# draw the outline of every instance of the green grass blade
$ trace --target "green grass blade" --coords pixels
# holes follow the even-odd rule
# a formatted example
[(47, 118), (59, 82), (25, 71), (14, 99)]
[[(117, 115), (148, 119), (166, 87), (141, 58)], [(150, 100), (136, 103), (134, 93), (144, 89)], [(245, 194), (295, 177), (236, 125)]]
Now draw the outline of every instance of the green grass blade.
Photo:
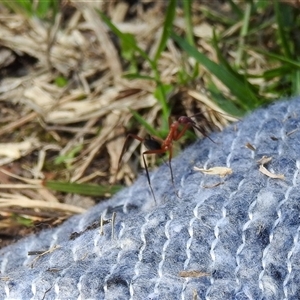
[(297, 70), (292, 76), (292, 94), (295, 95), (300, 95), (300, 70)]
[(260, 78), (261, 77), (267, 80), (269, 80), (273, 79), (277, 77), (281, 77), (287, 75), (291, 73), (291, 68), (289, 65), (285, 64), (285, 65), (265, 71), (261, 76), (256, 76), (256, 78)]
[(142, 75), (138, 73), (126, 73), (128, 74), (124, 74), (123, 77), (129, 79), (138, 79), (149, 80), (156, 81), (156, 79), (154, 77), (146, 75)]
[(246, 3), (246, 7), (244, 15), (241, 29), (239, 39), (239, 43), (237, 51), (236, 64), (238, 66), (240, 66), (243, 58), (244, 50), (245, 39), (247, 35), (249, 27), (251, 13), (252, 7), (251, 3), (247, 2), (249, 3)]
[(154, 62), (156, 63), (160, 57), (161, 54), (164, 50), (166, 46), (168, 40), (172, 31), (174, 17), (175, 17), (176, 4), (176, 0), (169, 0), (169, 5), (167, 9), (166, 15), (164, 23), (163, 32), (160, 41), (159, 45), (154, 56)]
[(164, 84), (160, 82), (158, 82), (155, 90), (154, 93), (155, 98), (157, 99), (160, 104), (162, 108), (163, 116), (163, 127), (164, 129), (168, 127), (168, 119), (170, 114), (170, 110), (171, 110), (167, 103), (167, 94), (169, 94), (172, 92), (173, 88), (173, 86), (172, 85)]
[(225, 27), (232, 26), (235, 24), (236, 24), (237, 20), (224, 14), (221, 13), (223, 12), (219, 12), (216, 10), (211, 9), (205, 6), (202, 6), (201, 8), (201, 12), (210, 22), (214, 22), (223, 24)]
[(184, 3), (183, 4), (184, 16), (186, 28), (186, 34), (188, 42), (193, 46), (195, 45), (194, 40), (193, 28), (192, 24), (191, 11), (191, 6), (192, 0), (186, 0), (182, 2)]
[(252, 4), (254, 4), (255, 9), (256, 13), (258, 11), (265, 11), (272, 2), (271, 1), (261, 0), (254, 0), (256, 1), (251, 0)]
[(16, 13), (19, 13), (27, 16), (30, 17), (32, 16), (33, 10), (32, 3), (28, 0), (20, 0), (12, 1), (2, 0), (0, 3), (2, 3), (11, 10)]
[(55, 0), (41, 0), (37, 1), (23, 0), (8, 1), (4, 0), (0, 0), (0, 3), (2, 3), (10, 9), (16, 13), (19, 13), (27, 15), (29, 17), (37, 16), (38, 18), (43, 19), (48, 15), (50, 16), (54, 16), (57, 14), (59, 6), (59, 1)]
[(151, 135), (157, 136), (160, 137), (161, 135), (159, 131), (157, 130), (146, 121), (139, 113), (135, 111), (130, 109), (130, 111), (135, 119), (144, 127), (146, 128), (147, 132)]
[(179, 44), (181, 48), (187, 52), (187, 54), (193, 57), (209, 71), (215, 76), (226, 86), (227, 86), (231, 93), (237, 97), (237, 101), (241, 107), (246, 110), (251, 110), (257, 107), (260, 103), (256, 96), (249, 87), (247, 82), (240, 80), (240, 77), (234, 75), (222, 66), (212, 61), (203, 54), (196, 49), (190, 45), (183, 39), (176, 34), (172, 34), (173, 39)]
[(243, 13), (239, 6), (232, 0), (228, 0), (228, 2), (231, 7), (233, 12), (234, 12), (241, 20), (243, 16)]
[(49, 180), (44, 182), (44, 186), (52, 190), (69, 193), (79, 194), (83, 195), (92, 196), (103, 196), (107, 194), (114, 194), (120, 190), (123, 187), (118, 185), (110, 186), (105, 186), (93, 184), (83, 184), (67, 182), (53, 181)]
[[(129, 51), (128, 48), (131, 47), (135, 51), (140, 54), (141, 57), (148, 61), (151, 67), (154, 72), (154, 77), (157, 84), (157, 89), (160, 91), (159, 96), (157, 99), (161, 105), (163, 112), (164, 120), (167, 120), (169, 113), (169, 108), (167, 104), (166, 97), (166, 93), (164, 89), (164, 85), (162, 84), (160, 79), (160, 75), (157, 69), (156, 60), (152, 60), (145, 51), (142, 50), (137, 44), (133, 36), (122, 32), (111, 22), (107, 16), (100, 11), (98, 11), (102, 19), (105, 23), (111, 30), (115, 34), (121, 39), (123, 44), (126, 44), (127, 51)], [(166, 19), (162, 37), (157, 51), (154, 59), (158, 59), (161, 53), (164, 49), (167, 41), (169, 37), (172, 26), (175, 13), (176, 1), (172, 0), (170, 3), (168, 10), (167, 19)]]
[[(186, 33), (187, 39), (190, 45), (195, 46), (194, 35), (193, 30), (193, 26), (191, 14), (191, 10), (192, 0), (187, 0), (183, 1), (183, 6), (185, 23)], [(194, 68), (192, 73), (190, 77), (192, 78), (190, 79), (194, 79), (198, 76), (199, 72), (198, 73), (199, 69), (198, 63), (194, 65)]]
[(247, 111), (247, 110), (240, 109), (233, 101), (229, 101), (219, 90), (215, 84), (211, 80), (208, 84), (207, 88), (211, 95), (212, 100), (222, 109), (227, 113), (234, 116), (238, 117), (242, 117)]
[(78, 144), (80, 145), (77, 145), (65, 154), (64, 155), (60, 155), (55, 158), (54, 163), (56, 165), (63, 163), (64, 163), (68, 164), (68, 160), (69, 161), (75, 158), (78, 153), (83, 149), (83, 145), (82, 144)]
[[(221, 65), (229, 72), (234, 76), (238, 78), (241, 82), (245, 82), (247, 80), (245, 76), (240, 74), (232, 68), (228, 62), (228, 61), (222, 54), (221, 50), (218, 45), (218, 41), (216, 36), (215, 31), (213, 31), (213, 35), (212, 44), (216, 52), (219, 63)], [(258, 94), (258, 88), (257, 88), (247, 81), (247, 85), (248, 87), (255, 95)]]
[(276, 19), (278, 28), (278, 32), (280, 41), (284, 54), (288, 59), (292, 59), (293, 58), (292, 53), (290, 49), (288, 40), (289, 38), (287, 35), (284, 27), (285, 27), (283, 18), (288, 16), (283, 14), (287, 12), (282, 8), (284, 7), (282, 3), (281, 5), (278, 0), (274, 0), (274, 6)]
[(47, 15), (48, 12), (52, 10), (52, 7), (55, 1), (49, 0), (39, 0), (36, 8), (34, 12), (38, 16), (36, 17), (43, 18)]
[(24, 217), (18, 214), (14, 213), (11, 216), (11, 218), (19, 224), (23, 226), (29, 227), (34, 225), (34, 221), (32, 219)]
[(145, 51), (142, 50), (137, 44), (137, 43), (132, 40), (132, 35), (126, 34), (121, 32), (110, 20), (105, 14), (98, 10), (98, 12), (100, 16), (103, 21), (110, 29), (115, 35), (121, 39), (124, 44), (125, 42), (127, 46), (131, 46), (133, 50), (134, 50), (142, 57), (147, 61), (148, 61), (152, 68), (153, 69), (157, 68), (156, 67), (155, 63), (152, 61)]
[(293, 68), (300, 68), (300, 62), (297, 61), (293, 59), (288, 58), (284, 56), (273, 53), (266, 51), (259, 49), (261, 48), (256, 48), (252, 47), (251, 49), (252, 49), (264, 55), (279, 61), (286, 63), (290, 66), (291, 70)]

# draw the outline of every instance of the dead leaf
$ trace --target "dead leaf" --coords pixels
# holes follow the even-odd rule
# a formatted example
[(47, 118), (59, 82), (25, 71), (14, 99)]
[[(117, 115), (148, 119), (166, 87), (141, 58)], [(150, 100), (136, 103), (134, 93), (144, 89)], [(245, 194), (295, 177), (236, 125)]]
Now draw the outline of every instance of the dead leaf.
[(34, 149), (39, 146), (38, 140), (34, 138), (28, 138), (27, 140), (19, 143), (6, 143), (0, 144), (0, 165), (3, 165), (11, 162), (25, 155), (30, 152)]
[(295, 129), (291, 131), (286, 133), (287, 136), (289, 136), (298, 131), (300, 129), (298, 128)]
[(263, 165), (267, 164), (268, 163), (272, 160), (272, 157), (263, 156), (262, 158), (257, 161), (258, 164)]
[(283, 174), (276, 174), (272, 173), (266, 169), (263, 165), (260, 165), (259, 170), (262, 173), (267, 176), (271, 178), (279, 179), (283, 179), (284, 181), (285, 177)]
[(195, 270), (187, 270), (185, 271), (180, 271), (179, 274), (180, 277), (190, 277), (197, 278), (201, 277), (210, 276), (210, 274), (208, 273)]
[(14, 62), (16, 58), (16, 56), (10, 49), (2, 48), (0, 51), (0, 67), (3, 68), (8, 66)]
[(47, 250), (41, 250), (33, 251), (29, 251), (28, 255), (35, 255), (36, 253), (37, 257), (32, 261), (31, 265), (31, 267), (32, 269), (34, 265), (37, 260), (43, 256), (47, 254), (51, 253), (60, 248), (62, 247), (58, 245), (55, 245), (55, 246)]
[(253, 151), (257, 150), (256, 149), (253, 145), (248, 142), (249, 143), (246, 143), (245, 147)]
[(201, 187), (206, 188), (213, 188), (221, 185), (225, 183), (223, 182), (220, 182), (216, 183), (212, 185), (204, 185)]
[(198, 299), (198, 295), (197, 290), (193, 290), (193, 298), (191, 299), (196, 300)]
[(215, 167), (207, 169), (200, 168), (196, 167), (194, 167), (194, 170), (199, 171), (205, 174), (212, 175), (218, 175), (222, 177), (232, 174), (233, 172), (231, 168), (223, 167)]

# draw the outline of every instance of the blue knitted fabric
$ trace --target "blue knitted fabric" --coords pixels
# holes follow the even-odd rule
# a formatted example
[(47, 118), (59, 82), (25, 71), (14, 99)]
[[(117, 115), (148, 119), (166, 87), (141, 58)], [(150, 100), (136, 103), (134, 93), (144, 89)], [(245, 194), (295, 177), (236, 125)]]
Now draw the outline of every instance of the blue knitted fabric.
[[(25, 239), (0, 251), (0, 299), (215, 299), (273, 299), (300, 299), (300, 113), (300, 98), (289, 101), (280, 102), (255, 112), (240, 122), (210, 137), (217, 143), (213, 143), (208, 139), (200, 140), (172, 161), (176, 187), (181, 198), (176, 197), (170, 178), (170, 170), (166, 164), (150, 174), (153, 187), (158, 202), (155, 206), (145, 175), (141, 176), (133, 186), (122, 191), (112, 199), (89, 210), (86, 214), (74, 216), (59, 227)], [(201, 168), (224, 167), (232, 168), (233, 173), (224, 177), (204, 174), (194, 170), (194, 165)], [(103, 224), (104, 235), (100, 234), (99, 227), (86, 231), (88, 226), (99, 221), (101, 214), (105, 220), (111, 218), (113, 212), (117, 212), (113, 237), (110, 223)], [(271, 173), (284, 175), (284, 179), (272, 178), (260, 172), (257, 160), (265, 155), (273, 159), (265, 166)], [(34, 260), (35, 256), (28, 256), (28, 251), (52, 248), (57, 245), (61, 247)], [(248, 142), (255, 147), (255, 152), (245, 146)], [(187, 271), (184, 278), (182, 271)]]

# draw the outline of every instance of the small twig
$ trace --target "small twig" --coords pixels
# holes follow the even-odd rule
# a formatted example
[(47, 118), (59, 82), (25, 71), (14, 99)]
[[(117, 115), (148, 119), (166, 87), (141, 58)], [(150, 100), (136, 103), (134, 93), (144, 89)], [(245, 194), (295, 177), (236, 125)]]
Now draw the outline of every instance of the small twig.
[(55, 246), (47, 250), (43, 251), (36, 250), (30, 251), (29, 250), (28, 255), (35, 255), (34, 253), (38, 254), (38, 255), (32, 262), (30, 266), (31, 266), (32, 269), (34, 265), (34, 264), (38, 259), (47, 254), (51, 253), (57, 249), (61, 248), (60, 247), (59, 245), (55, 245)]
[(100, 235), (104, 235), (103, 227), (104, 223), (104, 220), (102, 215), (101, 214), (100, 221), (100, 233), (99, 231)]
[[(87, 210), (73, 205), (71, 205), (62, 203), (48, 202), (36, 199), (29, 199), (26, 197), (19, 197), (14, 195), (14, 198), (7, 199), (5, 198), (0, 198), (0, 207), (13, 207), (11, 206), (22, 207), (31, 208), (38, 209), (36, 208), (45, 209), (50, 209), (72, 213), (83, 213)], [(22, 201), (19, 200), (21, 199)]]
[(74, 133), (91, 134), (97, 134), (98, 130), (95, 128), (84, 128), (76, 127), (60, 126), (56, 125), (54, 126), (47, 126), (44, 128), (48, 131), (61, 131)]
[(111, 232), (111, 238), (113, 241), (114, 237), (114, 232), (115, 234), (114, 229), (116, 216), (116, 212), (113, 212), (111, 222), (111, 227), (112, 225)]
[(195, 278), (206, 277), (211, 275), (210, 273), (204, 272), (197, 270), (184, 270), (179, 272), (179, 276), (185, 278)]
[(4, 174), (16, 179), (17, 179), (26, 183), (35, 185), (36, 184), (41, 184), (42, 181), (40, 180), (34, 179), (30, 179), (19, 176), (12, 173), (2, 168), (0, 168), (0, 172), (4, 173)]
[(6, 133), (14, 131), (16, 128), (20, 127), (37, 117), (37, 113), (35, 112), (33, 112), (29, 114), (7, 125), (2, 127), (0, 130), (0, 136)]

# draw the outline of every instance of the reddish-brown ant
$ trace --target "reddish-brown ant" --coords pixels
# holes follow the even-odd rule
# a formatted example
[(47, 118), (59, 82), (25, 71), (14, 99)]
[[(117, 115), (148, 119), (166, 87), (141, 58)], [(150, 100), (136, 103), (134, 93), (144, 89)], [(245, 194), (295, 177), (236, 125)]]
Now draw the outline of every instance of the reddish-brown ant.
[(127, 145), (129, 138), (132, 138), (137, 140), (144, 144), (148, 150), (142, 153), (143, 161), (145, 166), (148, 183), (155, 202), (157, 202), (155, 196), (151, 183), (148, 168), (145, 157), (145, 155), (152, 154), (163, 154), (169, 151), (169, 157), (168, 159), (171, 176), (172, 183), (174, 187), (176, 195), (179, 197), (176, 191), (174, 180), (173, 172), (171, 164), (173, 145), (173, 141), (178, 141), (185, 133), (188, 129), (192, 127), (199, 131), (203, 136), (207, 137), (214, 142), (193, 120), (189, 117), (185, 116), (180, 116), (177, 121), (171, 122), (171, 119), (169, 117), (169, 132), (167, 136), (164, 140), (160, 138), (155, 136), (151, 136), (144, 138), (138, 136), (133, 134), (128, 134), (124, 143), (118, 163), (118, 169), (119, 171), (121, 161)]

